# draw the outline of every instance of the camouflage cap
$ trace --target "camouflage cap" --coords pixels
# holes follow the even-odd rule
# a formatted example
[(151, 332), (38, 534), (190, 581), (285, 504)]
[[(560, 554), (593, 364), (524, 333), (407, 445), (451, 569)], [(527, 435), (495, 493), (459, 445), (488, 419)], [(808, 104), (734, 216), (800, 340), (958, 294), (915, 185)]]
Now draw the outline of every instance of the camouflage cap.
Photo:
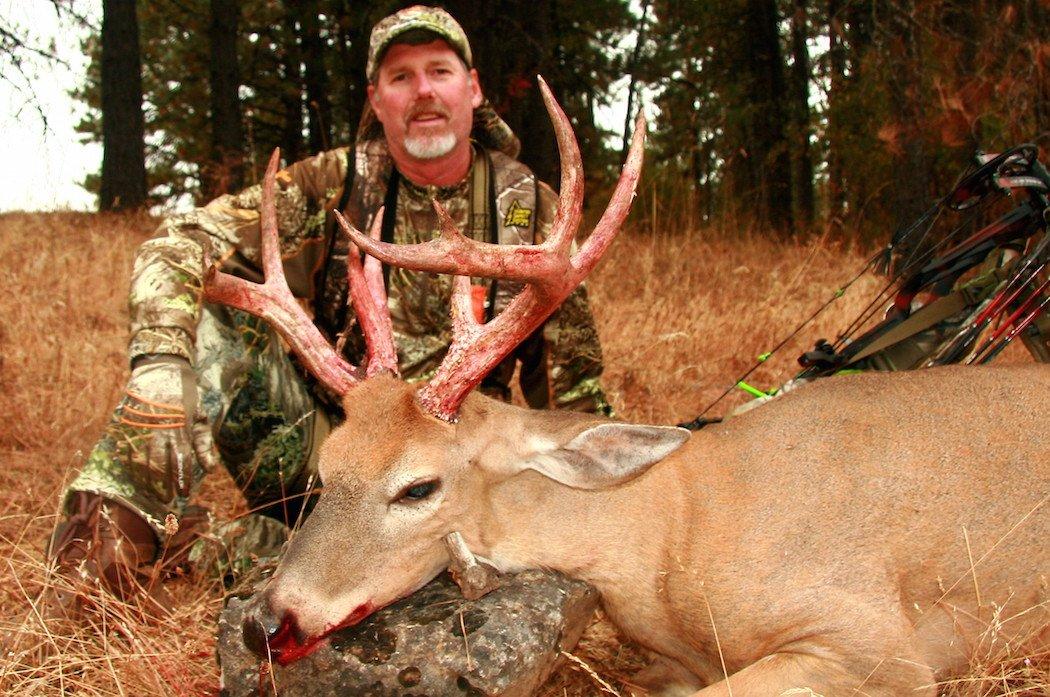
[(430, 32), (445, 40), (460, 56), (468, 67), (472, 67), (472, 55), (469, 43), (465, 33), (457, 21), (444, 9), (419, 5), (415, 5), (388, 16), (377, 23), (371, 32), (366, 72), (367, 80), (373, 81), (384, 53), (397, 37), (412, 30), (421, 30)]

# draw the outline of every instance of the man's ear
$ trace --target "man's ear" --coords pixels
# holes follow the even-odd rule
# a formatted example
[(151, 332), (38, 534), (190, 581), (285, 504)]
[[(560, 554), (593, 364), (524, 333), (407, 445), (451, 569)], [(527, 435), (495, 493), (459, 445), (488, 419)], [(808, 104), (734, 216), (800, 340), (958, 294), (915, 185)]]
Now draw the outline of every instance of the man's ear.
[(621, 484), (641, 475), (650, 467), (675, 451), (690, 437), (690, 431), (679, 427), (639, 425), (619, 423), (602, 423), (585, 429), (563, 444), (541, 444), (519, 464), (519, 469), (531, 469), (567, 486), (580, 489), (601, 489)]
[(483, 96), (476, 69), (471, 68), (469, 72), (471, 84), (472, 96), (471, 103), (473, 108), (477, 108), (483, 103)]
[(379, 120), (381, 124), (385, 116), (382, 101), (378, 97), (376, 87), (374, 83), (369, 82), (367, 86), (367, 96), (368, 102), (377, 120)]

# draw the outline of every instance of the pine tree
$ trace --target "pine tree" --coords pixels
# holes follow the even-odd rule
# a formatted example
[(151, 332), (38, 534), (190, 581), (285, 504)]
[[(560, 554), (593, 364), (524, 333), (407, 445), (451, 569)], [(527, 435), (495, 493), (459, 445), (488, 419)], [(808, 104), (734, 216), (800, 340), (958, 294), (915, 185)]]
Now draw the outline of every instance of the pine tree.
[(142, 87), (138, 23), (134, 0), (104, 0), (101, 34), (101, 69), (100, 74), (103, 156), (99, 201), (100, 210), (121, 210), (137, 208), (145, 204), (147, 195), (144, 153), (144, 126), (142, 108)]

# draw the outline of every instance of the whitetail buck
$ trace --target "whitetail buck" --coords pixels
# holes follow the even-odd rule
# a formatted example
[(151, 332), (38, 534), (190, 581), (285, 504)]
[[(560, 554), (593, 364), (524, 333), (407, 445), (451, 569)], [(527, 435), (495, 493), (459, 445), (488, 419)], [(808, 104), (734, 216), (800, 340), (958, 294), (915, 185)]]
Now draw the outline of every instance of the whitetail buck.
[[(417, 590), (450, 564), (444, 537), (458, 530), (473, 551), (504, 572), (539, 566), (558, 570), (596, 586), (609, 617), (629, 637), (658, 654), (678, 679), (704, 695), (933, 695), (935, 682), (966, 667), (970, 654), (993, 643), (1047, 640), (1046, 576), (1050, 569), (1046, 502), (1050, 485), (1050, 366), (1036, 365), (992, 369), (948, 368), (901, 374), (869, 374), (822, 380), (731, 421), (692, 434), (678, 428), (622, 424), (585, 414), (528, 411), (472, 392), (482, 376), (547, 317), (598, 261), (626, 215), (641, 163), (644, 124), (640, 124), (610, 207), (576, 255), (569, 254), (581, 212), (582, 172), (572, 129), (544, 85), (543, 92), (555, 126), (563, 163), (559, 211), (549, 241), (536, 247), (494, 247), (464, 239), (442, 213), (442, 238), (417, 247), (392, 248), (351, 230), (354, 242), (373, 256), (362, 269), (350, 254), (353, 301), (371, 349), (367, 372), (348, 365), (326, 346), (281, 284), (273, 206), (273, 162), (265, 184), (263, 225), (268, 257), (266, 299), (243, 283), (215, 273), (207, 297), (275, 318), (296, 350), (345, 400), (346, 421), (324, 444), (319, 463), (325, 491), (244, 625), (245, 641), (257, 651), (286, 663), (306, 654), (318, 640)], [(377, 257), (410, 268), (458, 275), (453, 299), (454, 339), (448, 356), (431, 382), (418, 387), (399, 381)], [(524, 281), (526, 288), (505, 311), (484, 327), (473, 321), (467, 275)]]

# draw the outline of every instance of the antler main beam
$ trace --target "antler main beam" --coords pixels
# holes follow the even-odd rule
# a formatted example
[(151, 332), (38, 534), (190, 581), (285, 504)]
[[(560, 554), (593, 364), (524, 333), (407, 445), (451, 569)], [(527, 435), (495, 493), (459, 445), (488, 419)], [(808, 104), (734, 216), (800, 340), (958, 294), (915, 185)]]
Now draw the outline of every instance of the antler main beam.
[[(574, 256), (570, 250), (582, 217), (583, 173), (580, 152), (570, 124), (542, 77), (538, 81), (557, 139), (561, 161), (561, 184), (558, 209), (547, 239), (540, 245), (495, 245), (475, 241), (462, 235), (441, 205), (434, 203), (442, 228), (440, 237), (425, 243), (413, 245), (389, 245), (348, 229), (353, 242), (369, 254), (389, 264), (420, 271), (455, 274), (452, 303), (453, 339), (446, 357), (430, 382), (419, 390), (419, 400), (426, 410), (444, 420), (454, 421), (462, 400), (512, 349), (538, 328), (594, 267), (616, 235), (630, 208), (643, 160), (645, 118), (639, 115), (629, 154), (608, 207), (592, 233)], [(526, 283), (524, 290), (487, 325), (478, 324), (472, 312), (469, 283), (471, 275)]]
[(362, 267), (354, 249), (348, 256), (348, 274), (354, 308), (362, 327), (368, 347), (368, 370), (351, 365), (336, 352), (316, 327), (289, 289), (283, 270), (278, 239), (275, 200), (275, 181), (280, 158), (279, 149), (275, 149), (270, 159), (262, 187), (260, 233), (264, 282), (260, 284), (251, 282), (220, 271), (217, 264), (205, 272), (204, 299), (209, 302), (225, 304), (262, 318), (280, 334), (309, 371), (323, 384), (336, 394), (343, 395), (367, 376), (383, 370), (397, 373), (396, 356), (383, 287), (381, 270), (377, 271), (378, 263)]

